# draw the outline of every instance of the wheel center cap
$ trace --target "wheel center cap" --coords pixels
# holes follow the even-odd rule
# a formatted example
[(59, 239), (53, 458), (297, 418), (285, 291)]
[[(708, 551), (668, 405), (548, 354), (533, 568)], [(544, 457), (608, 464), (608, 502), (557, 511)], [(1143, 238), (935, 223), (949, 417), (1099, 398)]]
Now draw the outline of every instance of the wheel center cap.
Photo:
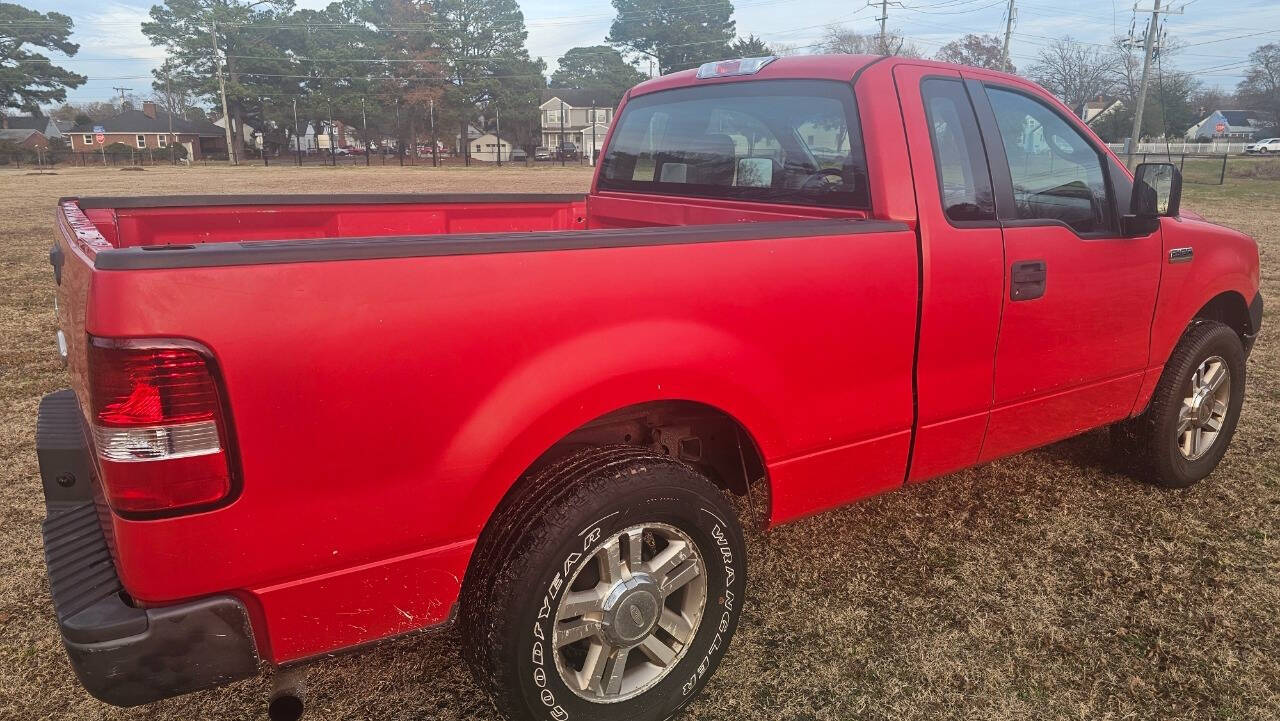
[(646, 574), (635, 574), (630, 578), (616, 584), (605, 599), (602, 627), (605, 634), (615, 645), (628, 646), (637, 644), (651, 633), (657, 622), (660, 611), (658, 585)]
[(1212, 411), (1212, 401), (1208, 393), (1204, 391), (1197, 391), (1193, 397), (1190, 415), (1198, 425), (1203, 425), (1210, 419)]

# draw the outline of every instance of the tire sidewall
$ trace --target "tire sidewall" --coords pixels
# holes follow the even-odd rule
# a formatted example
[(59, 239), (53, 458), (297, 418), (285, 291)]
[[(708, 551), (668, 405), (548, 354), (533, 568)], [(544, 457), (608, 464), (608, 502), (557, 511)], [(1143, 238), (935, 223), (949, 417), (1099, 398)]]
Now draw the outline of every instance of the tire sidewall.
[[(745, 545), (731, 509), (722, 497), (713, 498), (683, 486), (651, 486), (613, 496), (606, 502), (570, 515), (582, 517), (576, 535), (569, 534), (550, 550), (533, 552), (531, 562), (516, 582), (529, 592), (519, 594), (510, 630), (514, 635), (507, 647), (516, 651), (508, 666), (531, 718), (561, 721), (584, 719), (614, 721), (668, 717), (691, 700), (716, 668), (740, 619), (746, 578)], [(674, 669), (648, 690), (626, 701), (596, 704), (581, 697), (563, 683), (558, 670), (551, 640), (556, 606), (568, 588), (568, 580), (583, 557), (605, 537), (639, 523), (663, 523), (677, 527), (691, 537), (700, 552), (707, 577), (706, 603), (697, 633)]]
[[(1239, 420), (1245, 393), (1245, 357), (1242, 344), (1235, 332), (1225, 326), (1218, 325), (1213, 331), (1202, 336), (1193, 347), (1188, 360), (1179, 368), (1169, 391), (1173, 396), (1165, 407), (1164, 417), (1160, 419), (1157, 431), (1161, 444), (1161, 461), (1173, 482), (1168, 484), (1174, 487), (1187, 487), (1211, 473), (1225, 455)], [(1181, 401), (1197, 368), (1208, 358), (1215, 355), (1223, 358), (1230, 373), (1231, 390), (1224, 425), (1212, 448), (1200, 459), (1190, 460), (1181, 454), (1175, 435)]]

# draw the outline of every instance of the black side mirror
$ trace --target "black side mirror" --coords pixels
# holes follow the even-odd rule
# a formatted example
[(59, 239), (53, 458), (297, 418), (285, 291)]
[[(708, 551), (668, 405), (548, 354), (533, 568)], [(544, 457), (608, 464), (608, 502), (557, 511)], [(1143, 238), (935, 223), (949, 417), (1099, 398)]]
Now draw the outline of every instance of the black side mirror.
[(1144, 235), (1153, 232), (1159, 225), (1159, 217), (1176, 217), (1179, 212), (1182, 183), (1181, 173), (1176, 166), (1170, 163), (1142, 163), (1136, 167), (1128, 214), (1122, 219), (1126, 235)]

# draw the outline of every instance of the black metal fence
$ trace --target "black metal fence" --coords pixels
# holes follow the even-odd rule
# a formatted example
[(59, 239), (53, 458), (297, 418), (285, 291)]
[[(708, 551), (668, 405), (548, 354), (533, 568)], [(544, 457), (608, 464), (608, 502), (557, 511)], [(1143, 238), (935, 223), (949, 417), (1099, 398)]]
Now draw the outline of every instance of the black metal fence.
[(0, 169), (37, 170), (42, 168), (53, 169), (60, 167), (122, 167), (205, 164), (218, 164), (227, 162), (227, 155), (207, 155), (197, 160), (189, 161), (182, 157), (175, 151), (172, 155), (164, 149), (144, 149), (133, 152), (74, 151), (56, 150), (39, 152), (25, 149), (18, 151), (0, 151)]
[[(62, 167), (100, 167), (113, 168), (174, 165), (185, 166), (222, 166), (228, 162), (227, 155), (206, 155), (194, 160), (181, 159), (176, 148), (172, 154), (165, 149), (143, 149), (132, 152), (47, 150), (42, 152), (31, 150), (0, 150), (0, 170), (55, 170)], [(354, 166), (445, 166), (449, 167), (464, 166), (493, 167), (500, 163), (443, 153), (367, 151), (331, 150), (281, 150), (247, 152), (240, 162), (245, 165), (333, 167)], [(1144, 162), (1169, 162), (1179, 166), (1185, 184), (1223, 185), (1227, 178), (1280, 179), (1280, 157), (1265, 157), (1242, 155), (1181, 153), (1140, 153), (1126, 159), (1132, 167)], [(538, 160), (518, 154), (515, 158), (504, 158), (499, 165), (506, 167), (589, 166), (591, 161), (586, 158)]]
[[(535, 160), (530, 156), (506, 157), (501, 163), (450, 154), (408, 153), (370, 151), (329, 150), (307, 151), (274, 151), (246, 153), (240, 160), (241, 165), (338, 167), (343, 166), (497, 166), (527, 167), (544, 166), (590, 166), (589, 159), (580, 157), (569, 160)], [(105, 167), (110, 168), (163, 166), (224, 165), (229, 161), (226, 154), (203, 156), (191, 161), (171, 155), (162, 148), (134, 152), (70, 151), (0, 151), (0, 170), (26, 170), (55, 169), (62, 167)]]
[[(1152, 153), (1139, 153), (1132, 156), (1131, 166), (1146, 162), (1171, 163), (1177, 166), (1182, 174), (1184, 183), (1215, 185), (1223, 185), (1228, 174), (1228, 165), (1234, 157), (1227, 154)], [(1243, 156), (1233, 156), (1240, 162), (1255, 162), (1254, 159)]]

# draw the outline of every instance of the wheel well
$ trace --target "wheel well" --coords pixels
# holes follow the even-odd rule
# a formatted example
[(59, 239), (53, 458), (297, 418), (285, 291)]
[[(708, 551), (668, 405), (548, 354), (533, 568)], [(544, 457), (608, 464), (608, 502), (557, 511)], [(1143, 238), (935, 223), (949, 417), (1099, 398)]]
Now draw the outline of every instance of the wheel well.
[(746, 429), (733, 417), (714, 407), (691, 401), (669, 400), (637, 404), (614, 411), (589, 422), (569, 433), (535, 460), (521, 477), (527, 477), (545, 466), (586, 447), (609, 445), (631, 445), (650, 448), (659, 453), (680, 459), (701, 471), (716, 485), (737, 495), (746, 495), (755, 481), (767, 481), (762, 454)]
[(1232, 328), (1244, 339), (1252, 333), (1250, 316), (1246, 301), (1239, 293), (1232, 291), (1226, 291), (1214, 297), (1196, 313), (1195, 318), (1212, 320), (1220, 322)]

